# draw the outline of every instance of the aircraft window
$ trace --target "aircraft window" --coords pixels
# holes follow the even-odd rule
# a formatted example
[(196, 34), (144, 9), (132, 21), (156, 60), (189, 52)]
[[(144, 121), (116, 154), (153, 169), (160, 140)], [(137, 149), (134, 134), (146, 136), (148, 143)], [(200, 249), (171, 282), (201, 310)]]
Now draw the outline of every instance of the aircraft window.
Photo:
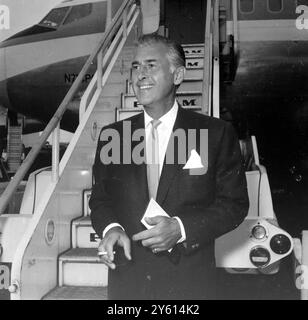
[(254, 10), (254, 0), (240, 0), (240, 11), (243, 13), (252, 13)]
[(39, 24), (47, 27), (57, 28), (62, 22), (65, 16), (69, 9), (69, 7), (61, 7), (63, 8), (58, 8), (54, 9), (47, 14)]
[(87, 4), (79, 5), (72, 7), (72, 8), (69, 14), (64, 22), (64, 24), (68, 24), (90, 15), (92, 8), (92, 4), (90, 3)]
[(282, 9), (282, 0), (268, 0), (268, 5), (269, 11), (276, 12), (280, 12)]

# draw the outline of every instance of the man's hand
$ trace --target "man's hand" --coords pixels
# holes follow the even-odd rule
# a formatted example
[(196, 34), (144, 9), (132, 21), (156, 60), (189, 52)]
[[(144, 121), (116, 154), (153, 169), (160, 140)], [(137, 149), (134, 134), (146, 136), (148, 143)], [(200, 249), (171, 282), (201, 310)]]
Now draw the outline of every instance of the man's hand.
[(150, 229), (146, 230), (134, 235), (132, 238), (133, 241), (137, 241), (141, 240), (143, 246), (148, 247), (152, 250), (155, 249), (156, 252), (159, 252), (171, 249), (177, 242), (181, 237), (181, 231), (180, 226), (177, 219), (163, 216), (157, 216), (150, 218), (145, 218), (148, 224), (154, 226)]
[(98, 247), (98, 253), (102, 253), (104, 254), (99, 254), (100, 257), (104, 264), (105, 264), (112, 269), (115, 269), (116, 267), (115, 263), (113, 263), (114, 259), (114, 245), (116, 244), (119, 246), (123, 247), (125, 256), (129, 260), (131, 260), (131, 247), (130, 240), (124, 230), (119, 227), (113, 227), (106, 233), (104, 238), (101, 241)]

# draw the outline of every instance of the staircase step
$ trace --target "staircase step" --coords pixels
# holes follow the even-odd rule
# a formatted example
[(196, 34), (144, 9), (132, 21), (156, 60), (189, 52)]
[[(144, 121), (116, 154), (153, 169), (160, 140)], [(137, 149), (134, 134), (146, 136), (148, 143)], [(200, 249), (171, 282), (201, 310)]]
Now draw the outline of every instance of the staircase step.
[[(202, 91), (203, 80), (201, 77), (197, 78), (189, 78), (185, 77), (184, 81), (181, 83), (180, 88), (181, 91)], [(131, 82), (128, 82), (127, 85), (127, 90), (126, 94), (129, 94), (134, 95), (134, 93)]]
[(204, 44), (184, 44), (186, 45), (182, 45), (186, 56), (187, 58), (190, 55), (202, 54), (203, 56), (204, 52)]
[(12, 154), (16, 153), (14, 154), (19, 153), (19, 155), (22, 151), (21, 142), (20, 143), (12, 144), (8, 145), (8, 148), (7, 149), (9, 153), (14, 153)]
[(196, 67), (194, 68), (190, 68), (186, 69), (185, 77), (188, 78), (202, 78), (203, 76), (203, 68), (198, 67), (198, 68)]
[(97, 255), (97, 249), (93, 248), (74, 248), (62, 254), (59, 258), (59, 286), (107, 286), (108, 282), (108, 270), (107, 266), (102, 263), (100, 259)]
[(22, 127), (20, 126), (9, 126), (8, 129), (8, 135), (7, 148), (8, 152), (7, 157), (7, 163), (9, 170), (9, 172), (14, 173), (17, 171), (20, 166), (21, 161), (22, 145), (21, 134), (22, 136)]
[(93, 248), (97, 249), (100, 240), (98, 235), (96, 233), (92, 227), (91, 220), (89, 216), (79, 218), (73, 221), (72, 230), (72, 244), (73, 248)]
[(193, 53), (189, 54), (185, 54), (185, 58), (188, 59), (202, 59), (204, 58), (204, 54), (202, 53)]
[(95, 287), (87, 286), (83, 287), (77, 286), (64, 286), (60, 287), (57, 287), (45, 296), (42, 300), (107, 300), (107, 287)]
[(92, 248), (74, 248), (76, 249), (71, 249), (63, 253), (59, 258), (60, 261), (73, 262), (84, 262), (101, 263), (100, 259), (97, 254), (97, 250), (96, 250)]
[(8, 146), (8, 150), (13, 153), (16, 152), (21, 152), (22, 150), (20, 143), (12, 143)]
[(10, 133), (10, 142), (13, 143), (15, 142), (16, 143), (22, 140), (21, 138), (21, 134), (19, 133), (16, 134)]
[[(182, 106), (190, 106), (195, 107), (202, 106), (202, 92), (200, 91), (179, 91), (181, 92), (177, 92), (177, 99)], [(132, 109), (137, 107), (141, 107), (136, 98), (133, 94), (124, 94), (122, 97), (122, 108)]]
[(180, 88), (180, 90), (183, 91), (202, 91), (203, 81), (201, 78), (187, 78), (181, 83)]
[(119, 121), (124, 120), (136, 115), (141, 112), (143, 112), (143, 107), (139, 107), (141, 106), (134, 108), (127, 108), (117, 109), (116, 112), (116, 121)]
[(194, 56), (186, 58), (186, 69), (196, 69), (203, 68), (204, 59), (203, 57), (199, 57)]

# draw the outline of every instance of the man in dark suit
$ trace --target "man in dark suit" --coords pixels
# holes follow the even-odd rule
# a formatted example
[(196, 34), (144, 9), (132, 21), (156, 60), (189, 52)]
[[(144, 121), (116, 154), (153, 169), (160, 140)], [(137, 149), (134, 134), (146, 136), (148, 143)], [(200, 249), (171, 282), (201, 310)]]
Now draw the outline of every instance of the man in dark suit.
[[(185, 57), (182, 47), (163, 37), (156, 35), (145, 35), (139, 40), (132, 66), (132, 79), (134, 91), (138, 100), (144, 107), (144, 112), (125, 121), (120, 121), (102, 129), (98, 145), (93, 171), (95, 180), (90, 201), (92, 224), (98, 235), (102, 237), (98, 250), (104, 263), (109, 267), (108, 299), (215, 299), (215, 269), (214, 242), (216, 238), (233, 229), (241, 223), (248, 211), (248, 200), (245, 176), (241, 162), (239, 143), (232, 127), (229, 123), (181, 108), (175, 100), (176, 91), (183, 80), (185, 72)], [(140, 222), (148, 206), (150, 198), (154, 199), (169, 216), (158, 215), (145, 220), (152, 227), (148, 229)], [(180, 131), (185, 134), (174, 139), (174, 133)], [(145, 133), (138, 138), (133, 134), (139, 131)], [(183, 154), (186, 161), (182, 161)]]

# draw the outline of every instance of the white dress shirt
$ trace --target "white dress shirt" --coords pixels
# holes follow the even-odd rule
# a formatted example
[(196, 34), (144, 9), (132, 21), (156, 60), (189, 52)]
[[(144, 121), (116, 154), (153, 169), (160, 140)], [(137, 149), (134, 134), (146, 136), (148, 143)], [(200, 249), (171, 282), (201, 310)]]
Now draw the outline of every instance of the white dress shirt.
[[(161, 174), (163, 166), (165, 156), (168, 144), (178, 112), (178, 103), (175, 101), (172, 108), (158, 120), (162, 121), (157, 128), (158, 135), (159, 153), (159, 173)], [(144, 122), (146, 141), (151, 133), (151, 121), (154, 119), (148, 115), (146, 111), (144, 111)], [(182, 222), (180, 218), (175, 216), (175, 217), (179, 223), (181, 231), (181, 237), (177, 243), (182, 242), (186, 240), (186, 235), (184, 227)], [(118, 226), (125, 230), (120, 224), (116, 223), (111, 223), (104, 229), (103, 234), (103, 238), (109, 229), (110, 230), (113, 227)]]

